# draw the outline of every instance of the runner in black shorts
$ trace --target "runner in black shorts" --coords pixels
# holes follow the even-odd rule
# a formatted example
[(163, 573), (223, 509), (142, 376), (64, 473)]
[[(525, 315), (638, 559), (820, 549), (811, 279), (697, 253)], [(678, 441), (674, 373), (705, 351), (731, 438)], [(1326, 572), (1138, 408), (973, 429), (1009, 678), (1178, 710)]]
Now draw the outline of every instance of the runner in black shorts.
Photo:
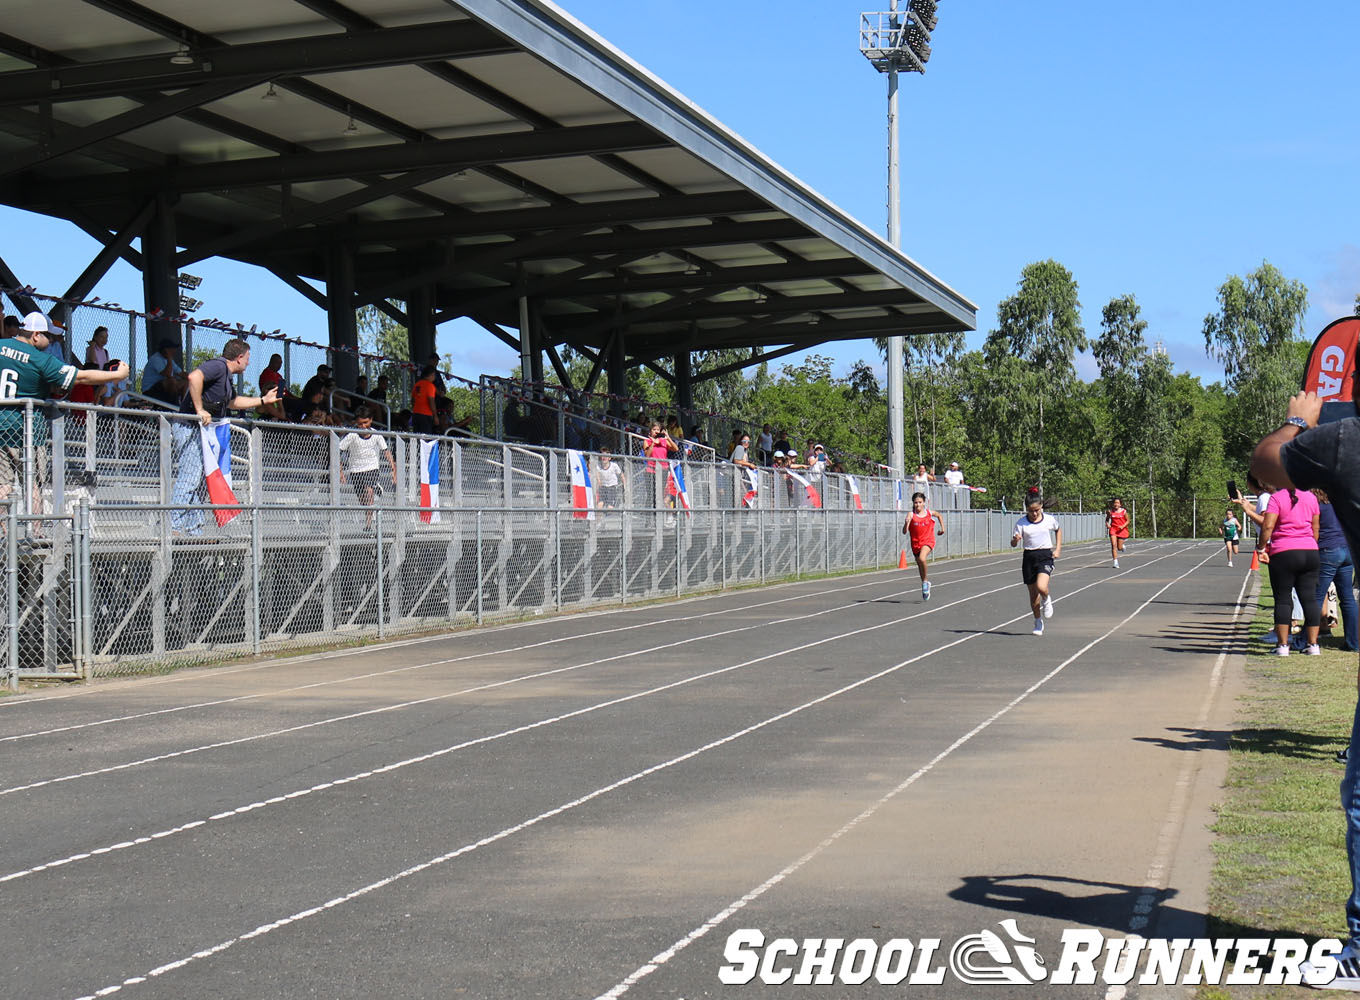
[(1011, 542), (1012, 547), (1023, 544), (1022, 579), (1029, 589), (1030, 605), (1034, 618), (1033, 635), (1044, 634), (1044, 618), (1050, 618), (1054, 614), (1049, 585), (1055, 562), (1061, 551), (1061, 529), (1056, 519), (1044, 511), (1042, 500), (1036, 493), (1031, 493), (1027, 499), (1026, 516), (1017, 522)]

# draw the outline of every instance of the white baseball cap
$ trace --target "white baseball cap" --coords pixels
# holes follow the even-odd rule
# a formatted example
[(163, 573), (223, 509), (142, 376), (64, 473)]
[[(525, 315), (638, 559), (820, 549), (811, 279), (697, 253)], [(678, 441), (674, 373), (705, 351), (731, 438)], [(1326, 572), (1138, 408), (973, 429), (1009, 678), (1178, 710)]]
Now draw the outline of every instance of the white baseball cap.
[(787, 453), (787, 457), (797, 457), (798, 453), (794, 450), (790, 449)]
[(22, 328), (25, 332), (36, 333), (49, 333), (53, 330), (61, 331), (63, 328), (41, 312), (36, 311), (28, 314), (23, 318)]

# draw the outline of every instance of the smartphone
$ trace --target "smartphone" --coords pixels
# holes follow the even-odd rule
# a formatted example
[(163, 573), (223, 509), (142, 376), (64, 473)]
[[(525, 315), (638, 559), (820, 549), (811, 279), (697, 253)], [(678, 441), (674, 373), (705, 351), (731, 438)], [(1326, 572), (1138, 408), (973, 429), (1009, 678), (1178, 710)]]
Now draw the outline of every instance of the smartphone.
[(1238, 490), (1235, 480), (1229, 479), (1227, 483), (1228, 499), (1233, 500), (1240, 499), (1241, 495)]

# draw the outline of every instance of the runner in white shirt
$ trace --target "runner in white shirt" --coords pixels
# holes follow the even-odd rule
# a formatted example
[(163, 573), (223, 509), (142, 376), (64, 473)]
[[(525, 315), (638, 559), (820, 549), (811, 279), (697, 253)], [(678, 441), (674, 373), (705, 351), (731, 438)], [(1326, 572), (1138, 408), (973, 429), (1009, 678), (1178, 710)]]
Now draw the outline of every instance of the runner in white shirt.
[(1017, 522), (1011, 542), (1012, 548), (1023, 544), (1022, 579), (1028, 588), (1031, 610), (1034, 616), (1033, 635), (1044, 635), (1044, 618), (1051, 618), (1053, 614), (1052, 600), (1049, 591), (1050, 579), (1056, 559), (1060, 556), (1062, 540), (1061, 529), (1056, 519), (1044, 511), (1041, 497), (1032, 492), (1027, 501), (1026, 516)]

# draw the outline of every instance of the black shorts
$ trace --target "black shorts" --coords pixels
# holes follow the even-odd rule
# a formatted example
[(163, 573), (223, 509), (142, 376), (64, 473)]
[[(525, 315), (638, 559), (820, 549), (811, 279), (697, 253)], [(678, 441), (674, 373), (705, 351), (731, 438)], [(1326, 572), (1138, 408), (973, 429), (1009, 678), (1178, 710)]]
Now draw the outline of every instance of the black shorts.
[(1035, 583), (1039, 574), (1052, 575), (1054, 568), (1054, 557), (1052, 549), (1046, 548), (1044, 549), (1024, 550), (1022, 558), (1022, 580), (1027, 585)]
[(351, 472), (349, 476), (353, 490), (356, 496), (363, 500), (363, 488), (371, 488), (376, 496), (382, 495), (383, 491), (379, 481), (380, 469), (357, 471)]

